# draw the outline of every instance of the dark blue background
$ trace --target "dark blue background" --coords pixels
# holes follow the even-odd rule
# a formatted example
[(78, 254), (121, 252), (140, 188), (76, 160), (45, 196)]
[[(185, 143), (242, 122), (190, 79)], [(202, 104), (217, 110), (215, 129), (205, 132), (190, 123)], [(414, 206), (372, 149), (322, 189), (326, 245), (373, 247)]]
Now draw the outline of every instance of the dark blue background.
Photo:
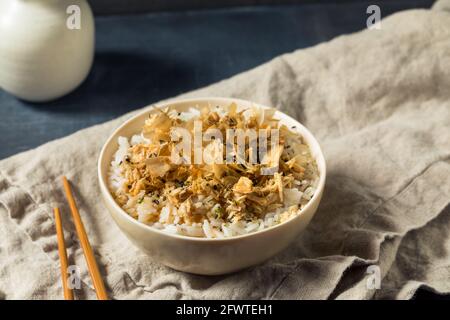
[[(55, 102), (42, 104), (32, 104), (21, 101), (0, 90), (0, 159), (37, 146), (50, 140), (67, 135), (79, 129), (114, 118), (126, 112), (174, 95), (212, 83), (263, 63), (280, 54), (306, 47), (328, 40), (338, 35), (364, 29), (366, 24), (368, 0), (355, 3), (331, 4), (308, 4), (230, 8), (226, 9), (160, 13), (123, 16), (105, 16), (96, 18), (96, 54), (93, 68), (86, 82), (73, 93)], [(417, 7), (429, 8), (433, 1), (429, 0), (384, 1), (381, 6), (383, 17), (396, 11)]]

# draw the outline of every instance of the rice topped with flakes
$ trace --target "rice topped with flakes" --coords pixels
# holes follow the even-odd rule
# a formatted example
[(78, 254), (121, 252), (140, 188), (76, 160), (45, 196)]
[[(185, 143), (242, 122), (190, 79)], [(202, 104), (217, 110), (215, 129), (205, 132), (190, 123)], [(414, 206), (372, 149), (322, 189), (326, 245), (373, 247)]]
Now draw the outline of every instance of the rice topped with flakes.
[[(281, 223), (297, 215), (314, 195), (319, 178), (318, 168), (308, 146), (300, 135), (284, 125), (274, 118), (275, 110), (254, 108), (241, 110), (234, 103), (227, 107), (192, 108), (189, 112), (182, 112), (169, 108), (153, 112), (145, 122), (141, 133), (130, 137), (118, 137), (118, 149), (111, 164), (109, 175), (109, 185), (116, 202), (131, 216), (141, 222), (163, 231), (170, 233), (194, 237), (221, 238), (237, 236), (255, 232)], [(237, 150), (236, 141), (231, 142), (224, 139), (211, 139), (201, 142), (201, 147), (209, 154), (214, 154), (220, 161), (209, 163), (192, 164), (192, 159), (181, 155), (176, 164), (171, 157), (178, 143), (172, 140), (171, 132), (174, 127), (182, 128), (193, 133), (195, 121), (200, 122), (203, 133), (210, 129), (217, 129), (225, 137), (229, 129), (252, 129), (265, 132), (270, 141), (265, 146), (265, 157), (255, 156), (256, 161), (250, 161), (251, 155), (255, 153), (252, 142), (262, 149), (260, 140), (251, 137), (247, 138), (243, 153), (234, 152), (231, 163), (224, 152), (229, 147), (233, 150)], [(274, 137), (272, 129), (278, 129), (277, 145), (273, 145)]]

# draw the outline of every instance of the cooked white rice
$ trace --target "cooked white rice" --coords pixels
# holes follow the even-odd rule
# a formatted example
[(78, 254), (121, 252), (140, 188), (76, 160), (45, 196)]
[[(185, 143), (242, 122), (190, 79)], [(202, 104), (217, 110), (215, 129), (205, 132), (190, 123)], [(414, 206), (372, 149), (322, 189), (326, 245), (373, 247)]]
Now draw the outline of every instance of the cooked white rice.
[[(252, 220), (230, 220), (219, 218), (213, 213), (218, 211), (217, 204), (211, 208), (209, 213), (205, 214), (202, 222), (180, 222), (180, 212), (184, 211), (183, 205), (177, 208), (168, 201), (161, 201), (155, 206), (154, 200), (143, 191), (135, 195), (125, 194), (122, 189), (126, 181), (120, 166), (128, 155), (130, 148), (136, 145), (151, 143), (141, 134), (136, 134), (130, 138), (118, 137), (118, 149), (111, 163), (109, 174), (109, 188), (115, 196), (119, 194), (127, 198), (121, 201), (123, 209), (131, 216), (141, 222), (168, 233), (194, 237), (219, 238), (224, 238), (248, 234), (276, 225), (289, 219), (298, 214), (314, 195), (318, 181), (318, 171), (314, 161), (312, 179), (294, 180), (291, 188), (286, 188), (282, 191), (284, 200), (282, 205)], [(193, 198), (193, 207), (200, 207), (209, 202), (211, 197), (206, 194)]]

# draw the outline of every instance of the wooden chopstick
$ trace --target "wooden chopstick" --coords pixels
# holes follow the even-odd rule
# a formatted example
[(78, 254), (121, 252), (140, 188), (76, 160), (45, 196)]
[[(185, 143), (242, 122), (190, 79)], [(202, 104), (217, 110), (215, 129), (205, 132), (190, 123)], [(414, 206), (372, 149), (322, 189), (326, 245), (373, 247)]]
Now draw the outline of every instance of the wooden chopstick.
[(64, 188), (74, 222), (75, 227), (86, 261), (89, 272), (96, 292), (97, 298), (100, 300), (108, 300), (108, 298), (104, 284), (97, 264), (95, 258), (93, 251), (90, 244), (82, 221), (73, 196), (70, 185), (66, 177), (64, 175), (62, 178)]
[(62, 282), (64, 292), (64, 296), (65, 300), (73, 300), (74, 298), (72, 289), (68, 287), (68, 262), (65, 244), (64, 239), (64, 232), (62, 226), (60, 213), (59, 208), (55, 207), (54, 210), (55, 221), (57, 237), (59, 257), (60, 257), (60, 262)]

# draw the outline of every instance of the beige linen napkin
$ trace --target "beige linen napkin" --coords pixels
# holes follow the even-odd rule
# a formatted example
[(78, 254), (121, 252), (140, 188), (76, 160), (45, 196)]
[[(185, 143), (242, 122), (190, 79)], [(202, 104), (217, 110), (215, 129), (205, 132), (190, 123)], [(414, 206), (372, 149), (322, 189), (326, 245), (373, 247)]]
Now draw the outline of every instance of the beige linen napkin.
[[(231, 275), (210, 277), (186, 274), (169, 269), (141, 253), (123, 236), (111, 219), (101, 201), (96, 173), (96, 162), (101, 147), (110, 133), (129, 116), (89, 128), (0, 162), (0, 298), (62, 298), (52, 206), (62, 206), (70, 257), (81, 269), (82, 289), (76, 291), (81, 298), (95, 298), (69, 215), (60, 180), (64, 173), (73, 183), (80, 210), (112, 298), (154, 298), (173, 299), (184, 298), (325, 299), (410, 298), (420, 285), (439, 292), (450, 292), (450, 13), (441, 11), (415, 10), (400, 13), (382, 20), (382, 30), (367, 30), (307, 49), (281, 56), (259, 67), (208, 87), (187, 94), (182, 97), (221, 96), (242, 98), (277, 107), (298, 119), (314, 133), (323, 147), (328, 166), (327, 184), (321, 205), (311, 224), (287, 250), (263, 264)], [(380, 270), (381, 284), (379, 289), (371, 287), (373, 276)]]

